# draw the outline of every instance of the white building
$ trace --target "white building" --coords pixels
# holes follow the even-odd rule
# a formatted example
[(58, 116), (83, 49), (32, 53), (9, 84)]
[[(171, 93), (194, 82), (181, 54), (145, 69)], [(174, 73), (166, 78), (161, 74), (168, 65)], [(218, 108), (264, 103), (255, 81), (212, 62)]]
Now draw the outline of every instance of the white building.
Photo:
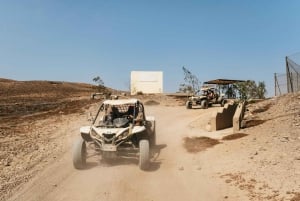
[(135, 95), (138, 93), (148, 94), (159, 93), (163, 93), (163, 72), (161, 71), (132, 71), (131, 74), (131, 95)]

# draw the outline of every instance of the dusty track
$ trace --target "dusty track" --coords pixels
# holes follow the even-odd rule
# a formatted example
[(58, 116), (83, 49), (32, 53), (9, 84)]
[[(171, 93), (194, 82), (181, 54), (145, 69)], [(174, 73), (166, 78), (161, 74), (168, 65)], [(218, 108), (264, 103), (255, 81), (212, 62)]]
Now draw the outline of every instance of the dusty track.
[[(299, 144), (300, 136), (300, 106), (299, 102), (300, 94), (289, 95), (249, 106), (248, 123), (249, 128), (243, 129), (240, 133), (229, 135), (230, 129), (215, 133), (208, 133), (203, 130), (210, 113), (218, 108), (187, 110), (163, 96), (155, 97), (140, 97), (147, 101), (161, 103), (146, 106), (146, 114), (155, 116), (157, 121), (157, 146), (153, 153), (150, 170), (145, 172), (138, 169), (136, 160), (120, 160), (111, 164), (103, 163), (95, 156), (88, 158), (88, 168), (82, 171), (76, 170), (72, 167), (71, 153), (72, 143), (78, 135), (79, 126), (88, 124), (87, 115), (96, 106), (85, 98), (89, 92), (83, 91), (68, 100), (59, 92), (59, 99), (52, 99), (57, 96), (50, 96), (56, 108), (32, 114), (18, 115), (0, 119), (0, 153), (1, 165), (0, 200), (16, 201), (89, 200), (127, 201), (170, 200), (270, 200), (275, 201), (288, 200), (295, 201), (300, 200), (300, 148)], [(43, 103), (48, 97), (43, 98), (35, 97)], [(19, 100), (24, 95), (20, 94), (15, 100)], [(2, 103), (7, 105), (7, 100), (3, 99)], [(66, 104), (55, 104), (62, 101)], [(27, 105), (33, 101), (25, 101)]]
[[(84, 119), (72, 122), (64, 128), (60, 128), (67, 131), (69, 127), (74, 127), (67, 134), (66, 142), (70, 143), (69, 149), (61, 158), (37, 175), (35, 179), (14, 195), (10, 200), (26, 200), (30, 201), (39, 200), (117, 200), (188, 200), (221, 200), (227, 196), (235, 200), (242, 198), (244, 192), (233, 192), (228, 196), (232, 187), (227, 187), (216, 172), (211, 172), (203, 171), (202, 164), (195, 155), (187, 152), (183, 146), (183, 137), (191, 135), (197, 131), (189, 126), (190, 122), (197, 118), (200, 114), (205, 115), (209, 115), (212, 110), (193, 110), (189, 111), (182, 107), (148, 106), (147, 112), (156, 116), (158, 122), (157, 127), (158, 144), (152, 161), (150, 171), (145, 172), (138, 169), (136, 160), (124, 160), (111, 164), (101, 163), (97, 157), (88, 158), (89, 163), (87, 169), (82, 171), (75, 170), (72, 165), (71, 156), (71, 143), (77, 133), (79, 122), (85, 123)], [(174, 123), (174, 119), (180, 119), (180, 123)]]
[[(285, 200), (299, 201), (299, 162), (295, 152), (291, 152), (300, 148), (295, 144), (290, 144), (291, 149), (289, 153), (295, 153), (290, 156), (282, 159), (280, 155), (274, 155), (274, 153), (285, 154), (287, 142), (282, 142), (285, 147), (281, 148), (279, 144), (275, 146), (265, 141), (271, 141), (272, 136), (259, 134), (256, 129), (267, 132), (259, 125), (244, 130), (248, 135), (242, 133), (221, 139), (228, 130), (217, 133), (207, 133), (195, 124), (209, 116), (211, 112), (218, 108), (211, 108), (207, 110), (187, 110), (183, 107), (177, 106), (170, 107), (159, 105), (157, 106), (146, 106), (147, 113), (156, 116), (157, 122), (157, 136), (158, 144), (152, 159), (150, 171), (145, 172), (138, 169), (136, 160), (121, 160), (112, 164), (102, 163), (96, 156), (88, 159), (88, 169), (79, 171), (73, 168), (71, 157), (71, 146), (78, 133), (79, 126), (87, 123), (85, 113), (72, 115), (65, 118), (63, 122), (59, 122), (54, 136), (58, 137), (50, 143), (60, 147), (61, 154), (55, 150), (48, 155), (52, 158), (45, 158), (40, 161), (41, 167), (33, 179), (25, 185), (21, 185), (20, 189), (15, 191), (9, 201), (17, 201), (26, 200), (30, 201), (75, 200), (106, 200), (110, 201), (127, 200), (145, 201), (152, 200), (233, 200), (270, 200), (274, 201)], [(184, 146), (184, 138), (203, 135), (218, 136), (220, 143), (197, 152), (189, 153)]]

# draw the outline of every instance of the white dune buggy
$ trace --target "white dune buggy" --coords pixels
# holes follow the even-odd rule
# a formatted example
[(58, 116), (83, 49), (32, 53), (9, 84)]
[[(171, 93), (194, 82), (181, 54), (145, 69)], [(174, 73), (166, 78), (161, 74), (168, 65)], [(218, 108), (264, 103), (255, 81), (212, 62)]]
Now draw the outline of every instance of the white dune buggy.
[(212, 106), (214, 104), (220, 104), (221, 107), (224, 107), (225, 103), (227, 103), (227, 101), (224, 96), (224, 94), (219, 95), (219, 93), (217, 89), (210, 87), (203, 87), (198, 93), (200, 92), (200, 95), (192, 95), (191, 98), (190, 96), (186, 102), (186, 108), (188, 109), (192, 109), (193, 106), (200, 106), (200, 108), (205, 109)]
[(138, 157), (140, 169), (145, 170), (149, 167), (150, 148), (154, 146), (156, 142), (155, 123), (154, 117), (150, 116), (145, 117), (145, 112), (143, 104), (138, 99), (124, 99), (122, 100), (105, 100), (99, 108), (91, 126), (85, 126), (80, 128), (81, 137), (74, 143), (73, 152), (73, 164), (76, 169), (84, 169), (86, 164), (87, 150), (88, 145), (92, 145), (96, 152), (102, 156), (102, 159), (112, 159), (120, 157), (126, 157), (131, 156)]

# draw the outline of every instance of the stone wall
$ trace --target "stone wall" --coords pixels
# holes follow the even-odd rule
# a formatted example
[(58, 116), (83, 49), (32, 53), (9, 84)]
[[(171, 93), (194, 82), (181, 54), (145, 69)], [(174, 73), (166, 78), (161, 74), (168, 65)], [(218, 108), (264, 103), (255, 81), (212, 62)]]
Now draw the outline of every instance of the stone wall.
[(237, 104), (235, 103), (227, 103), (229, 104), (225, 104), (225, 106), (221, 108), (216, 112), (213, 113), (210, 120), (210, 126), (208, 126), (208, 130), (211, 131), (215, 131), (223, 129), (232, 127), (233, 125), (233, 117), (235, 113), (237, 106)]
[(242, 103), (239, 103), (236, 109), (235, 113), (233, 117), (233, 130), (234, 132), (239, 131), (241, 127), (241, 123), (243, 119), (245, 110), (245, 102), (240, 102)]

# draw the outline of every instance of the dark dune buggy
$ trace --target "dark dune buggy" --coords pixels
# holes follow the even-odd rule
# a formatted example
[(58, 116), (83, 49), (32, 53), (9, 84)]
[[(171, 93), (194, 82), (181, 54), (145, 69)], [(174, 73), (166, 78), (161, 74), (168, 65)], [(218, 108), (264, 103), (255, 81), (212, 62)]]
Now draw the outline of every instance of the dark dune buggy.
[(200, 95), (194, 95), (190, 96), (186, 102), (186, 108), (188, 109), (192, 109), (193, 106), (200, 106), (200, 108), (205, 109), (212, 106), (214, 104), (220, 104), (221, 107), (225, 107), (224, 106), (227, 101), (224, 96), (225, 95), (219, 95), (218, 91), (214, 88), (208, 87), (210, 88), (205, 87), (200, 89)]
[(87, 147), (93, 147), (97, 153), (101, 155), (103, 159), (112, 159), (131, 156), (139, 159), (139, 168), (145, 170), (149, 167), (150, 149), (156, 144), (155, 119), (151, 116), (145, 116), (145, 112), (143, 104), (138, 99), (124, 99), (122, 100), (105, 100), (99, 108), (91, 126), (85, 126), (80, 128), (81, 137), (75, 142), (73, 149), (73, 164), (76, 169), (84, 169), (86, 164), (87, 152)]

